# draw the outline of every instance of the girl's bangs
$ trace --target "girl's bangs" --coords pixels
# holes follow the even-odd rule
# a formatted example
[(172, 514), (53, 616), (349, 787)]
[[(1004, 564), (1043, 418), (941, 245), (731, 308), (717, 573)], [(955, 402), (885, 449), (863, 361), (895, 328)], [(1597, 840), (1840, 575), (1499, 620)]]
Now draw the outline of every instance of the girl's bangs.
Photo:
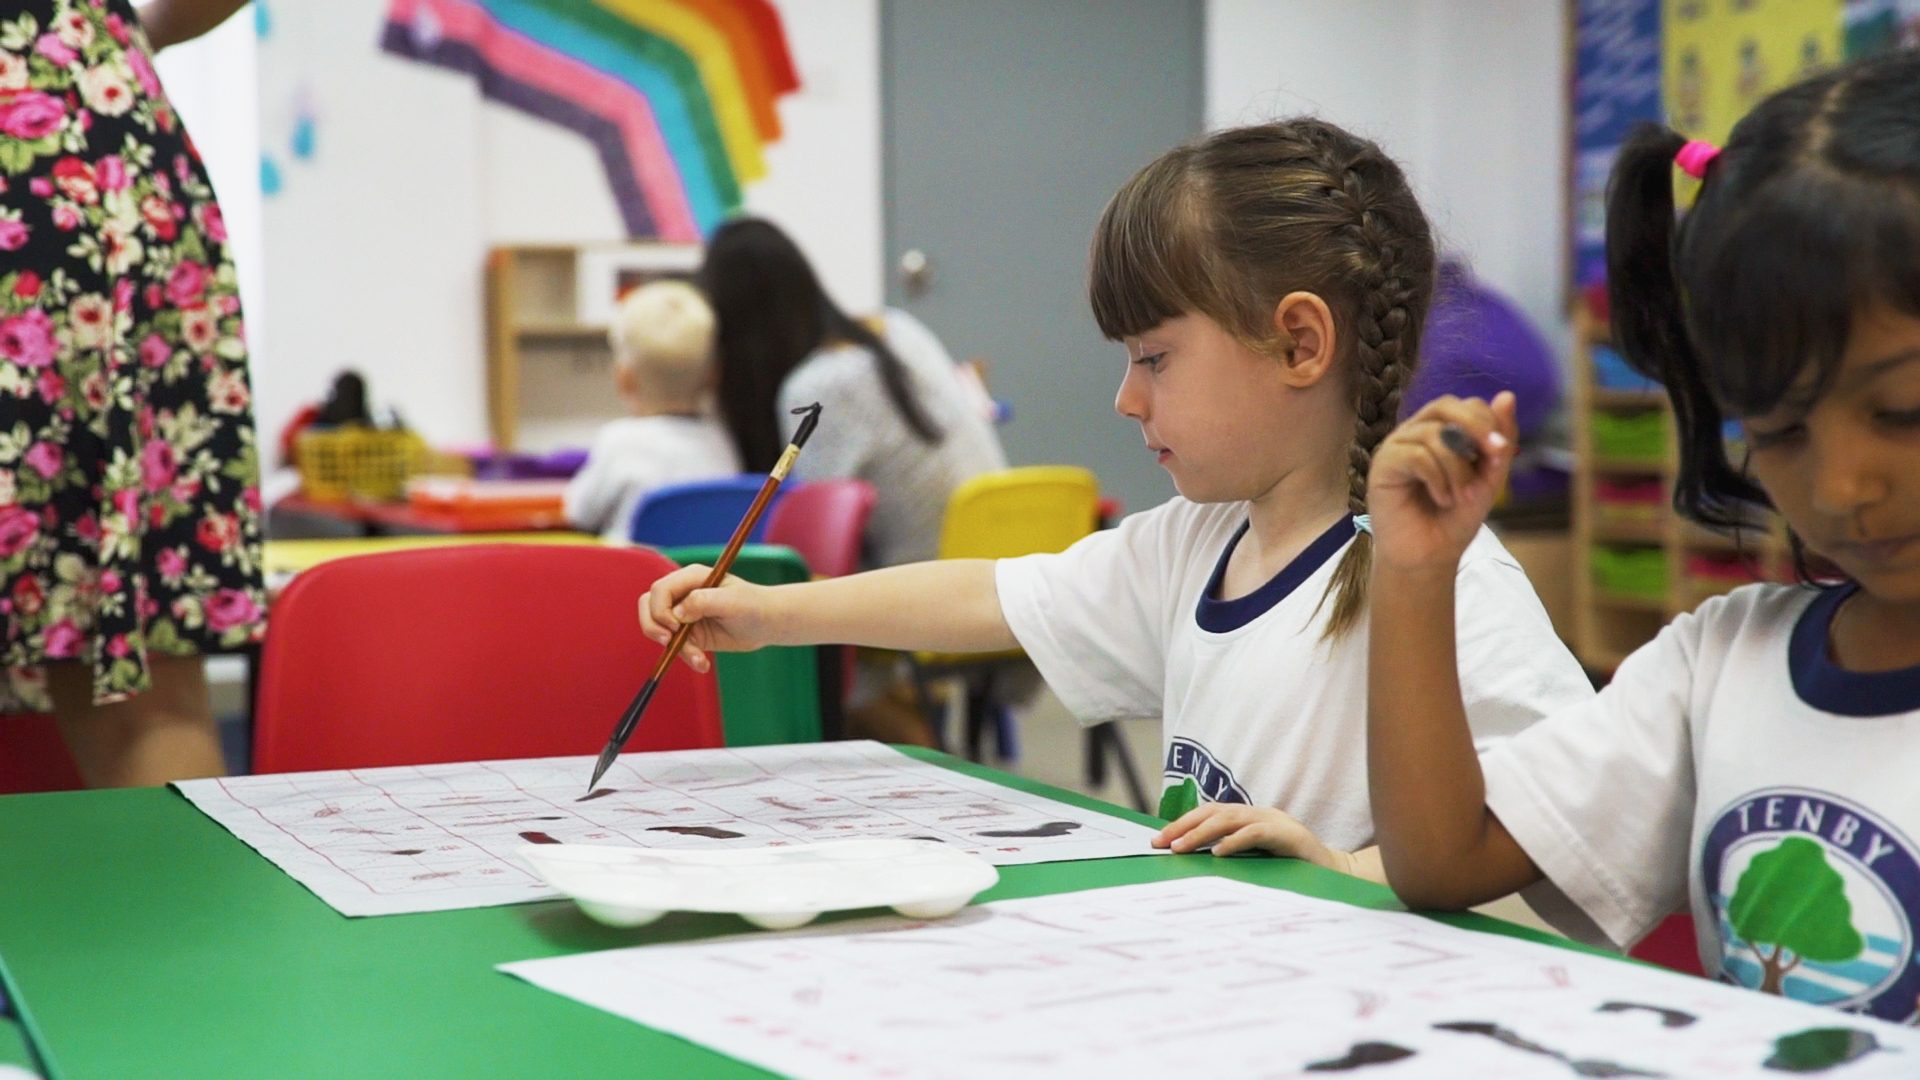
[(1204, 302), (1209, 275), (1204, 229), (1182, 154), (1174, 153), (1154, 162), (1128, 182), (1107, 205), (1095, 230), (1090, 256), (1089, 300), (1097, 325), (1106, 338), (1116, 341), (1144, 333), (1170, 319), (1212, 307)]
[(1813, 168), (1766, 186), (1746, 206), (1702, 207), (1702, 213), (1739, 215), (1735, 222), (1688, 221), (1678, 253), (1687, 319), (1708, 388), (1729, 417), (1753, 417), (1783, 406), (1798, 410), (1809, 406), (1829, 387), (1846, 351), (1852, 325), (1863, 310), (1881, 303), (1920, 316), (1920, 211), (1907, 193), (1887, 184)]

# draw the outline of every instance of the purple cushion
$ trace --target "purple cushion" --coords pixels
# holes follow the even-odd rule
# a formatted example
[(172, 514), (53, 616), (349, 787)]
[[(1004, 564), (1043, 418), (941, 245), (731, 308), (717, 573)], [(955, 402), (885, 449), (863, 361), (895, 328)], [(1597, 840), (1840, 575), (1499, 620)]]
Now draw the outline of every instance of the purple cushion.
[(1533, 434), (1558, 405), (1562, 392), (1561, 374), (1547, 343), (1512, 303), (1474, 278), (1460, 262), (1443, 259), (1425, 334), (1420, 366), (1403, 403), (1403, 415), (1409, 415), (1428, 402), (1443, 395), (1490, 398), (1503, 389), (1516, 393), (1518, 425), (1523, 441)]

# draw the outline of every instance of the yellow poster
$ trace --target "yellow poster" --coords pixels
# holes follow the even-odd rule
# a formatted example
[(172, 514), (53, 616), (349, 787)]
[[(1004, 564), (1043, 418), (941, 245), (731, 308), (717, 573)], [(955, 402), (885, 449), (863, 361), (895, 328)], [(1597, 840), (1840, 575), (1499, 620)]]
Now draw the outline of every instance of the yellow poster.
[(1669, 125), (1689, 137), (1723, 144), (1735, 122), (1770, 92), (1842, 61), (1844, 0), (1663, 0), (1663, 91)]

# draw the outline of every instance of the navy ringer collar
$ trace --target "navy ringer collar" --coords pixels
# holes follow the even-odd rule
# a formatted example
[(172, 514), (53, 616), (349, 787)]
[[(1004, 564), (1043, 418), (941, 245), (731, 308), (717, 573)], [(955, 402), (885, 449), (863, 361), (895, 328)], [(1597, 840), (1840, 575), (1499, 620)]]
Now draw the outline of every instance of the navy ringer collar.
[(1197, 604), (1196, 620), (1201, 629), (1214, 633), (1227, 633), (1247, 625), (1277, 605), (1344, 547), (1354, 534), (1354, 518), (1347, 514), (1327, 529), (1270, 580), (1246, 596), (1230, 600), (1218, 599), (1229, 558), (1251, 524), (1245, 521), (1226, 544)]
[(1803, 612), (1792, 633), (1789, 645), (1789, 662), (1793, 688), (1804, 703), (1826, 712), (1851, 717), (1879, 717), (1920, 710), (1920, 665), (1884, 672), (1864, 673), (1844, 670), (1830, 658), (1831, 625), (1841, 605), (1859, 589), (1857, 584), (1825, 589)]

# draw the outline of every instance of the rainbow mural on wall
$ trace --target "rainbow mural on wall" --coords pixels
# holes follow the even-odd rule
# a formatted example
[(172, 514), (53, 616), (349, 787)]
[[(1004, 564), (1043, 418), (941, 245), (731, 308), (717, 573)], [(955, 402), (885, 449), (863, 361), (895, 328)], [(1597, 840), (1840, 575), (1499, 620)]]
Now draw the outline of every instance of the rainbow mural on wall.
[(781, 136), (776, 100), (800, 86), (779, 16), (768, 0), (390, 0), (381, 46), (395, 55), (472, 75), (484, 96), (579, 133), (596, 146), (630, 237), (696, 243), (740, 205), (743, 185), (766, 174), (763, 146)]

